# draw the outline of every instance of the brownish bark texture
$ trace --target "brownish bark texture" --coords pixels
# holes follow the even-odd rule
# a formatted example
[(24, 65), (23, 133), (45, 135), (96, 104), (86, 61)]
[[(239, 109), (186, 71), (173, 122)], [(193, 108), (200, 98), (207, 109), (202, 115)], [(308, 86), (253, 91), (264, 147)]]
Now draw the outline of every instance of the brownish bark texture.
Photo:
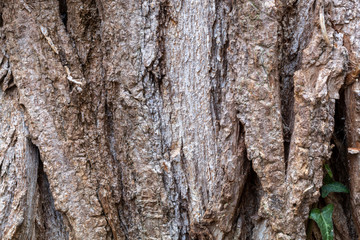
[[(336, 207), (333, 216), (336, 239), (357, 239), (360, 231), (360, 87), (358, 80), (360, 69), (360, 2), (349, 0), (54, 0), (0, 0), (0, 239), (107, 239), (212, 239), (216, 240), (249, 239), (322, 239), (319, 230), (308, 218), (311, 208), (333, 203)], [(325, 162), (331, 166), (335, 179), (350, 187), (350, 195), (331, 194), (325, 200), (320, 197)]]

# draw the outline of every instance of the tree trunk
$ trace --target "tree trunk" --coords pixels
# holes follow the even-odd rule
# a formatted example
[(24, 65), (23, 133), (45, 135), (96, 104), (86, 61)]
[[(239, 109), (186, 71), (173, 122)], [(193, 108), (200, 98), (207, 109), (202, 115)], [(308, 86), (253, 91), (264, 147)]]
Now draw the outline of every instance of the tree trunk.
[[(319, 230), (308, 218), (311, 209), (333, 203), (335, 207), (333, 216), (335, 239), (357, 239), (360, 232), (360, 86), (357, 80), (360, 72), (360, 2), (346, 0), (99, 0), (0, 0), (0, 239), (212, 239), (217, 240), (250, 239), (322, 239)], [(325, 162), (331, 166), (335, 179), (350, 187), (350, 194), (331, 194), (325, 200), (320, 197)]]

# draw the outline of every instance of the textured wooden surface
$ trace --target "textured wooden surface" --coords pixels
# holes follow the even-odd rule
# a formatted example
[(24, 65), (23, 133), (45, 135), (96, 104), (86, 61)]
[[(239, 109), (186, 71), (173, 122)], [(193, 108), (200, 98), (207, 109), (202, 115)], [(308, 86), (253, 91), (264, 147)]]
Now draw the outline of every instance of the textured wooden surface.
[[(146, 0), (140, 1), (82, 0), (1, 0), (0, 8), (0, 239), (306, 239), (309, 211), (319, 200), (323, 176), (323, 164), (330, 161), (334, 172), (350, 186), (351, 208), (345, 204), (349, 199), (332, 196), (325, 201), (336, 203), (334, 217), (336, 239), (356, 239), (360, 228), (360, 161), (357, 153), (335, 160), (334, 149), (358, 148), (359, 89), (358, 81), (360, 38), (359, 24), (360, 2), (344, 0), (300, 0), (296, 1), (264, 0)], [(339, 113), (335, 106), (340, 102), (346, 110), (346, 130), (335, 122)], [(338, 145), (332, 132), (347, 131), (347, 140)], [(314, 228), (307, 238), (319, 239)]]

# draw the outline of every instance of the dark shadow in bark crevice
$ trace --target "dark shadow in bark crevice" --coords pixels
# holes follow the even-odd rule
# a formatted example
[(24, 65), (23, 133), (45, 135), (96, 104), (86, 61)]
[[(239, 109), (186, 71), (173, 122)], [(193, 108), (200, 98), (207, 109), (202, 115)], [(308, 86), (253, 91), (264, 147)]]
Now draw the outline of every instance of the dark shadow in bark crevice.
[(0, 2), (0, 28), (4, 26), (2, 25), (4, 24), (2, 15), (3, 9), (3, 2)]
[(212, 124), (214, 128), (216, 137), (220, 128), (220, 124), (222, 104), (223, 94), (223, 89), (226, 83), (228, 70), (227, 51), (229, 44), (229, 40), (227, 34), (229, 26), (229, 21), (227, 15), (231, 10), (232, 7), (230, 3), (228, 3), (221, 1), (215, 1), (215, 18), (212, 24), (209, 28), (209, 32), (211, 33), (211, 49), (209, 58), (210, 66), (211, 67), (209, 71), (210, 79), (210, 108), (212, 120)]
[[(331, 158), (330, 158), (328, 163), (332, 171), (335, 181), (339, 182), (345, 185), (349, 188), (350, 183), (349, 180), (349, 164), (347, 156), (347, 145), (346, 122), (346, 114), (345, 93), (344, 89), (340, 89), (340, 99), (336, 100), (335, 105), (335, 114), (334, 118), (335, 122), (334, 131), (332, 136), (331, 143), (333, 145)], [(330, 193), (325, 199), (320, 197), (318, 202), (313, 205), (312, 208), (322, 208), (331, 203), (334, 204), (333, 220), (335, 237), (337, 239), (342, 239), (346, 240), (351, 239), (358, 239), (358, 235), (353, 221), (352, 210), (350, 202), (350, 194), (344, 193)], [(321, 236), (320, 231), (315, 222), (310, 219), (307, 223), (307, 240), (320, 240)], [(327, 173), (324, 169), (324, 175)]]
[(348, 186), (349, 184), (349, 179), (347, 157), (347, 140), (345, 124), (346, 116), (346, 108), (344, 94), (343, 89), (340, 93), (340, 99), (336, 100), (335, 107), (335, 117), (334, 115), (335, 124), (331, 142), (334, 146), (332, 150), (332, 155), (330, 159), (330, 166), (334, 175), (335, 180), (340, 182)]
[[(143, 75), (143, 81), (150, 80), (150, 83), (144, 83), (144, 92), (146, 88), (146, 85), (150, 84), (154, 85), (149, 89), (152, 89), (151, 93), (152, 97), (156, 97), (162, 100), (163, 90), (164, 86), (163, 85), (164, 79), (166, 75), (166, 50), (165, 43), (166, 31), (170, 17), (171, 8), (168, 1), (166, 0), (158, 4), (160, 9), (156, 16), (156, 20), (158, 23), (156, 30), (156, 43), (158, 50), (156, 53), (156, 59), (150, 65), (146, 67), (146, 71)], [(147, 16), (145, 19), (146, 22), (144, 28), (149, 27), (152, 23)], [(145, 97), (148, 94), (144, 93)]]
[[(316, 17), (315, 12), (315, 0), (309, 0), (309, 4), (306, 2), (301, 2), (297, 1), (294, 5), (285, 7), (283, 10), (283, 14), (279, 22), (280, 24), (279, 34), (281, 38), (279, 45), (279, 50), (281, 55), (279, 71), (281, 107), (281, 112), (283, 128), (284, 154), (285, 164), (287, 170), (287, 164), (290, 152), (290, 144), (294, 127), (295, 116), (294, 111), (294, 74), (301, 66), (301, 62), (302, 52), (309, 43), (314, 26), (312, 23), (312, 18)], [(299, 24), (299, 22), (306, 22), (306, 24)], [(299, 11), (300, 8), (303, 11)]]
[[(95, 67), (93, 63), (95, 62), (97, 67), (100, 57), (101, 39), (100, 35), (101, 33), (100, 29), (102, 24), (97, 6), (95, 0), (81, 1), (81, 3), (64, 0), (58, 0), (59, 4), (59, 14), (70, 40), (75, 53), (80, 63), (81, 71), (86, 79), (91, 79), (94, 74), (93, 70)], [(72, 57), (67, 56), (61, 56), (64, 60), (64, 57), (68, 60), (72, 59)], [(73, 64), (75, 62), (69, 62)], [(78, 10), (79, 7), (81, 11)]]
[(60, 239), (69, 240), (69, 234), (66, 230), (63, 221), (63, 215), (59, 212), (55, 210), (54, 201), (46, 173), (44, 171), (43, 164), (40, 158), (40, 153), (38, 147), (32, 143), (31, 139), (26, 139), (25, 162), (26, 160), (26, 194), (24, 212), (24, 219), (21, 225), (17, 229), (14, 239), (28, 239), (51, 240)]
[[(228, 235), (227, 237), (230, 239), (232, 238), (237, 239), (253, 239), (253, 230), (257, 223), (258, 218), (257, 214), (259, 209), (261, 197), (263, 194), (263, 192), (260, 180), (247, 156), (247, 149), (245, 143), (245, 137), (246, 133), (244, 124), (239, 120), (235, 129), (236, 133), (235, 138), (235, 142), (236, 142), (234, 151), (240, 154), (239, 157), (242, 161), (242, 171), (241, 173), (244, 177), (244, 184), (241, 189), (239, 193), (240, 195), (237, 203), (237, 207), (232, 228), (233, 228), (233, 236)], [(240, 232), (240, 236), (236, 236), (239, 234)]]
[(281, 111), (283, 130), (284, 152), (284, 157), (287, 170), (287, 163), (289, 155), (291, 138), (292, 136), (294, 121), (294, 81), (293, 77), (296, 67), (299, 63), (299, 55), (291, 56), (289, 53), (289, 48), (291, 48), (293, 44), (294, 39), (288, 35), (289, 31), (292, 31), (290, 22), (293, 15), (296, 14), (296, 10), (292, 7), (288, 7), (284, 12), (285, 12), (280, 22), (281, 27), (281, 31), (282, 41), (280, 45), (282, 61), (280, 67), (280, 77), (279, 75), (280, 85)]
[(35, 211), (37, 208), (36, 204), (37, 190), (37, 181), (39, 158), (39, 152), (37, 147), (32, 143), (30, 139), (26, 138), (25, 142), (25, 153), (24, 160), (25, 164), (26, 194), (24, 198), (22, 203), (24, 211), (23, 212), (23, 219), (21, 225), (16, 228), (16, 232), (14, 238), (15, 239), (31, 239), (35, 237), (34, 234), (35, 220), (33, 216), (35, 215)]
[[(181, 188), (182, 185), (188, 185), (189, 183), (188, 177), (186, 173), (187, 166), (187, 162), (184, 151), (183, 146), (184, 148), (183, 141), (181, 138), (180, 155), (180, 161), (181, 162), (177, 163), (176, 162), (172, 163), (172, 170), (175, 174), (174, 175), (174, 179), (176, 190), (177, 195), (178, 193), (178, 198), (180, 199), (180, 203), (178, 207), (179, 211), (180, 223), (181, 221), (180, 230), (180, 234), (182, 239), (189, 239), (189, 228), (190, 228), (189, 224), (190, 220), (189, 213), (189, 206), (191, 197), (190, 196), (190, 192), (188, 188), (187, 188), (185, 193), (182, 193)], [(185, 178), (181, 178), (182, 175)], [(178, 166), (173, 166), (176, 164)]]
[[(113, 179), (113, 181), (118, 181), (120, 186), (120, 190), (123, 191), (121, 166), (118, 158), (118, 154), (119, 150), (116, 143), (117, 141), (115, 135), (116, 131), (115, 126), (113, 113), (115, 112), (115, 108), (112, 102), (105, 101), (105, 114), (106, 118), (105, 125), (105, 131), (107, 139), (107, 146), (109, 151), (112, 158), (112, 163), (115, 167), (116, 165), (118, 179)], [(117, 201), (115, 205), (117, 210), (117, 216), (119, 220), (121, 229), (125, 235), (125, 239), (127, 239), (128, 232), (128, 228), (126, 224), (126, 219), (125, 221), (126, 216), (124, 216), (124, 209), (127, 207), (122, 196)], [(111, 221), (109, 222), (104, 211), (104, 216), (106, 216), (107, 222), (110, 227), (112, 227)], [(101, 197), (97, 193), (99, 201), (103, 208)], [(112, 231), (107, 232), (114, 238)], [(116, 228), (112, 230), (116, 232)]]
[(67, 13), (68, 15), (67, 10), (67, 1), (65, 0), (58, 0), (59, 2), (59, 11), (60, 17), (65, 27), (65, 30), (67, 30), (67, 22), (68, 20)]
[[(347, 155), (347, 144), (346, 123), (345, 125), (346, 117), (346, 112), (345, 93), (344, 89), (341, 89), (340, 94), (340, 99), (336, 100), (335, 107), (335, 117), (334, 115), (335, 123), (334, 130), (332, 138), (332, 143), (334, 146), (332, 150), (332, 155), (330, 159), (330, 167), (332, 170), (335, 180), (345, 185), (350, 189), (349, 166)], [(341, 205), (342, 210), (343, 209), (346, 219), (341, 219), (346, 221), (346, 223), (349, 230), (349, 237), (352, 239), (358, 239), (355, 226), (352, 217), (352, 211), (350, 201), (350, 194), (340, 193), (342, 194), (337, 193), (333, 195)], [(334, 221), (336, 227), (336, 218)]]
[(254, 170), (251, 166), (251, 164), (250, 164), (248, 176), (240, 199), (239, 208), (238, 221), (235, 223), (234, 228), (240, 228), (241, 232), (240, 239), (249, 240), (253, 238), (253, 230), (256, 225), (259, 218), (257, 214), (260, 206), (260, 202), (263, 191), (261, 185), (260, 180)]
[[(50, 188), (50, 186), (47, 175), (44, 170), (43, 162), (41, 160), (39, 150), (34, 144), (38, 155), (38, 175), (37, 180), (39, 199), (39, 203), (38, 210), (37, 214), (42, 221), (42, 222), (36, 221), (36, 225), (35, 228), (37, 239), (69, 239), (69, 234), (64, 223), (64, 215), (55, 209), (54, 200)], [(71, 227), (68, 223), (67, 227)]]

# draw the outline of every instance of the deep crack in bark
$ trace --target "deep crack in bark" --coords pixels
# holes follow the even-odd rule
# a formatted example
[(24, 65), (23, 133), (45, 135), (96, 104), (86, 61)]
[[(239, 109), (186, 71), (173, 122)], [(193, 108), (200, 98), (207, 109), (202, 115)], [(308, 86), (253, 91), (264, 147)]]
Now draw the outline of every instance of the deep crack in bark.
[[(335, 109), (335, 117), (334, 115), (335, 122), (334, 131), (332, 139), (332, 144), (334, 144), (332, 151), (332, 155), (330, 159), (330, 166), (333, 172), (335, 180), (345, 185), (350, 189), (349, 163), (347, 155), (347, 151), (348, 147), (347, 144), (346, 121), (346, 112), (347, 110), (345, 100), (345, 90), (341, 88), (340, 95), (340, 99), (336, 100)], [(336, 231), (341, 235), (343, 239), (351, 238), (349, 239), (358, 239), (353, 220), (353, 212), (351, 208), (349, 208), (350, 204), (350, 194), (334, 194), (334, 197), (336, 197), (340, 206), (337, 207), (341, 208), (344, 212), (344, 218), (334, 218), (335, 227), (339, 227), (339, 224), (347, 224)], [(347, 231), (344, 230), (345, 226), (348, 227)]]
[(42, 220), (42, 222), (36, 221), (36, 231), (37, 239), (49, 239), (53, 240), (58, 239), (62, 239), (66, 240), (69, 239), (69, 230), (71, 230), (71, 225), (66, 226), (63, 220), (63, 214), (55, 209), (54, 202), (49, 183), (47, 176), (44, 170), (43, 162), (42, 162), (38, 148), (34, 144), (33, 146), (35, 151), (38, 158), (38, 171), (37, 180), (39, 196), (39, 201), (38, 214)]
[(58, 0), (59, 2), (59, 11), (60, 17), (64, 25), (66, 30), (67, 30), (67, 24), (68, 18), (67, 13), (68, 15), (67, 8), (67, 0)]

